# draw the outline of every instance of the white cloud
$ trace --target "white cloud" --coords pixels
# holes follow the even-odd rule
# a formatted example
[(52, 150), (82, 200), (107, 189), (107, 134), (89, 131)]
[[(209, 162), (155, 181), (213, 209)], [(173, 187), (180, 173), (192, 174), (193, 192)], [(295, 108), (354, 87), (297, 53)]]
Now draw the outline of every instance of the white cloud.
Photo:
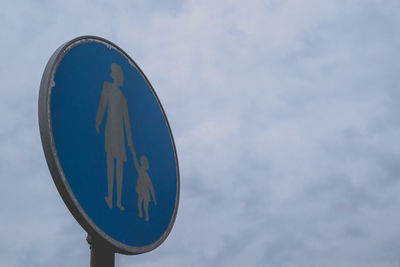
[(47, 59), (60, 44), (79, 35), (94, 34), (110, 39), (130, 54), (148, 76), (164, 106), (175, 136), (181, 168), (182, 196), (176, 224), (169, 238), (160, 248), (144, 256), (117, 256), (117, 266), (217, 266), (397, 266), (399, 262), (400, 238), (398, 208), (400, 202), (398, 169), (399, 149), (397, 143), (399, 133), (397, 76), (399, 72), (397, 51), (400, 41), (398, 12), (400, 7), (398, 1), (260, 1), (175, 1), (170, 5), (150, 1), (93, 2), (89, 1), (43, 2), (26, 1), (9, 3), (1, 9), (3, 41), (0, 45), (3, 64), (0, 70), (2, 85), (0, 100), (0, 142), (2, 150), (0, 157), (0, 170), (4, 183), (0, 190), (0, 209), (3, 215), (0, 221), (0, 266), (20, 266), (29, 261), (38, 266), (53, 266), (56, 261), (68, 266), (88, 266), (89, 253), (84, 233), (64, 206), (53, 185), (45, 163), (39, 139), (36, 110), (39, 82)]

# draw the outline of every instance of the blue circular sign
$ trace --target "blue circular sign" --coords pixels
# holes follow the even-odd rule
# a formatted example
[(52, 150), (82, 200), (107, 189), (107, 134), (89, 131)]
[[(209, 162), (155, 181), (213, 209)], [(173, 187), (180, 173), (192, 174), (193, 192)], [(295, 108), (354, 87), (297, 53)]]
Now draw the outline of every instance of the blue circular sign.
[(179, 198), (179, 171), (175, 147), (171, 131), (163, 108), (150, 83), (135, 62), (116, 45), (102, 38), (84, 35), (61, 46), (53, 55), (47, 65), (42, 79), (39, 98), (39, 119), (42, 142), (48, 164), (55, 183), (63, 199), (73, 215), (88, 233), (96, 235), (109, 243), (118, 253), (135, 254), (149, 251), (160, 245), (168, 235), (175, 220)]

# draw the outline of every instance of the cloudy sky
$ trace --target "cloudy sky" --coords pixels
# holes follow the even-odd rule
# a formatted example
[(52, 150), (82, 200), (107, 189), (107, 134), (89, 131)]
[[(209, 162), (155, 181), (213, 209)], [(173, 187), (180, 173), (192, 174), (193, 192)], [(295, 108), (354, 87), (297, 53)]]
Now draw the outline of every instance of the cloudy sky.
[(181, 171), (181, 200), (176, 223), (169, 237), (158, 249), (146, 254), (135, 256), (116, 255), (116, 266), (260, 266), (283, 267), (400, 267), (400, 93), (400, 55), (400, 2), (396, 0), (295, 0), (147, 1), (143, 0), (97, 1), (14, 0), (2, 2), (0, 13), (0, 59), (0, 115), (0, 266), (89, 266), (89, 249), (84, 232), (65, 207), (50, 176), (41, 146), (37, 115), (37, 101), (41, 75), (50, 56), (62, 43), (81, 35), (97, 35), (113, 41), (131, 55), (149, 78), (165, 109), (175, 138)]

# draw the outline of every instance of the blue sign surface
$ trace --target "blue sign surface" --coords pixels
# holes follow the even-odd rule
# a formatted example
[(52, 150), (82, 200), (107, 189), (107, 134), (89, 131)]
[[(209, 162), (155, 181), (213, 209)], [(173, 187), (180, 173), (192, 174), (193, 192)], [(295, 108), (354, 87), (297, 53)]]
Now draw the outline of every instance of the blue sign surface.
[(150, 84), (136, 64), (120, 49), (106, 40), (95, 38), (83, 38), (65, 46), (54, 61), (49, 76), (49, 86), (46, 101), (53, 155), (56, 159), (62, 182), (80, 213), (78, 220), (86, 220), (83, 225), (87, 224), (117, 248), (122, 248), (127, 253), (136, 253), (135, 248), (146, 247), (152, 249), (164, 240), (168, 234), (175, 219), (179, 196), (179, 174), (175, 148), (171, 132), (162, 107)]

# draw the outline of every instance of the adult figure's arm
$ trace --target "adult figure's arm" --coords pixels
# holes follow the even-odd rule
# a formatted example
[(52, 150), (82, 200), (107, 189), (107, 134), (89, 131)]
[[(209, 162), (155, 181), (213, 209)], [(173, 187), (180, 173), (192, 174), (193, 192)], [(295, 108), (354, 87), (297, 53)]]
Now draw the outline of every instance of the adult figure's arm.
[(131, 133), (130, 119), (129, 116), (128, 108), (126, 99), (124, 99), (123, 104), (123, 113), (125, 128), (126, 138), (129, 146), (133, 154), (135, 154), (135, 151), (133, 145)]
[(135, 150), (133, 149), (132, 153), (133, 155), (135, 167), (138, 172), (139, 172), (140, 167), (138, 162)]
[(125, 126), (125, 131), (126, 137), (128, 144), (129, 148), (130, 148), (133, 155), (134, 162), (136, 170), (139, 171), (140, 167), (139, 163), (138, 162), (136, 152), (133, 145), (131, 131), (130, 120), (127, 103), (126, 99), (125, 98), (122, 105), (123, 111), (123, 118)]
[(154, 204), (157, 205), (157, 201), (156, 200), (154, 188), (152, 183), (150, 179), (149, 188), (150, 186), (150, 192), (151, 192)]
[(98, 108), (96, 119), (96, 131), (99, 132), (99, 126), (101, 123), (102, 122), (106, 106), (107, 106), (108, 95), (107, 92), (108, 92), (107, 87), (107, 82), (104, 82), (102, 92), (101, 98), (99, 103)]

